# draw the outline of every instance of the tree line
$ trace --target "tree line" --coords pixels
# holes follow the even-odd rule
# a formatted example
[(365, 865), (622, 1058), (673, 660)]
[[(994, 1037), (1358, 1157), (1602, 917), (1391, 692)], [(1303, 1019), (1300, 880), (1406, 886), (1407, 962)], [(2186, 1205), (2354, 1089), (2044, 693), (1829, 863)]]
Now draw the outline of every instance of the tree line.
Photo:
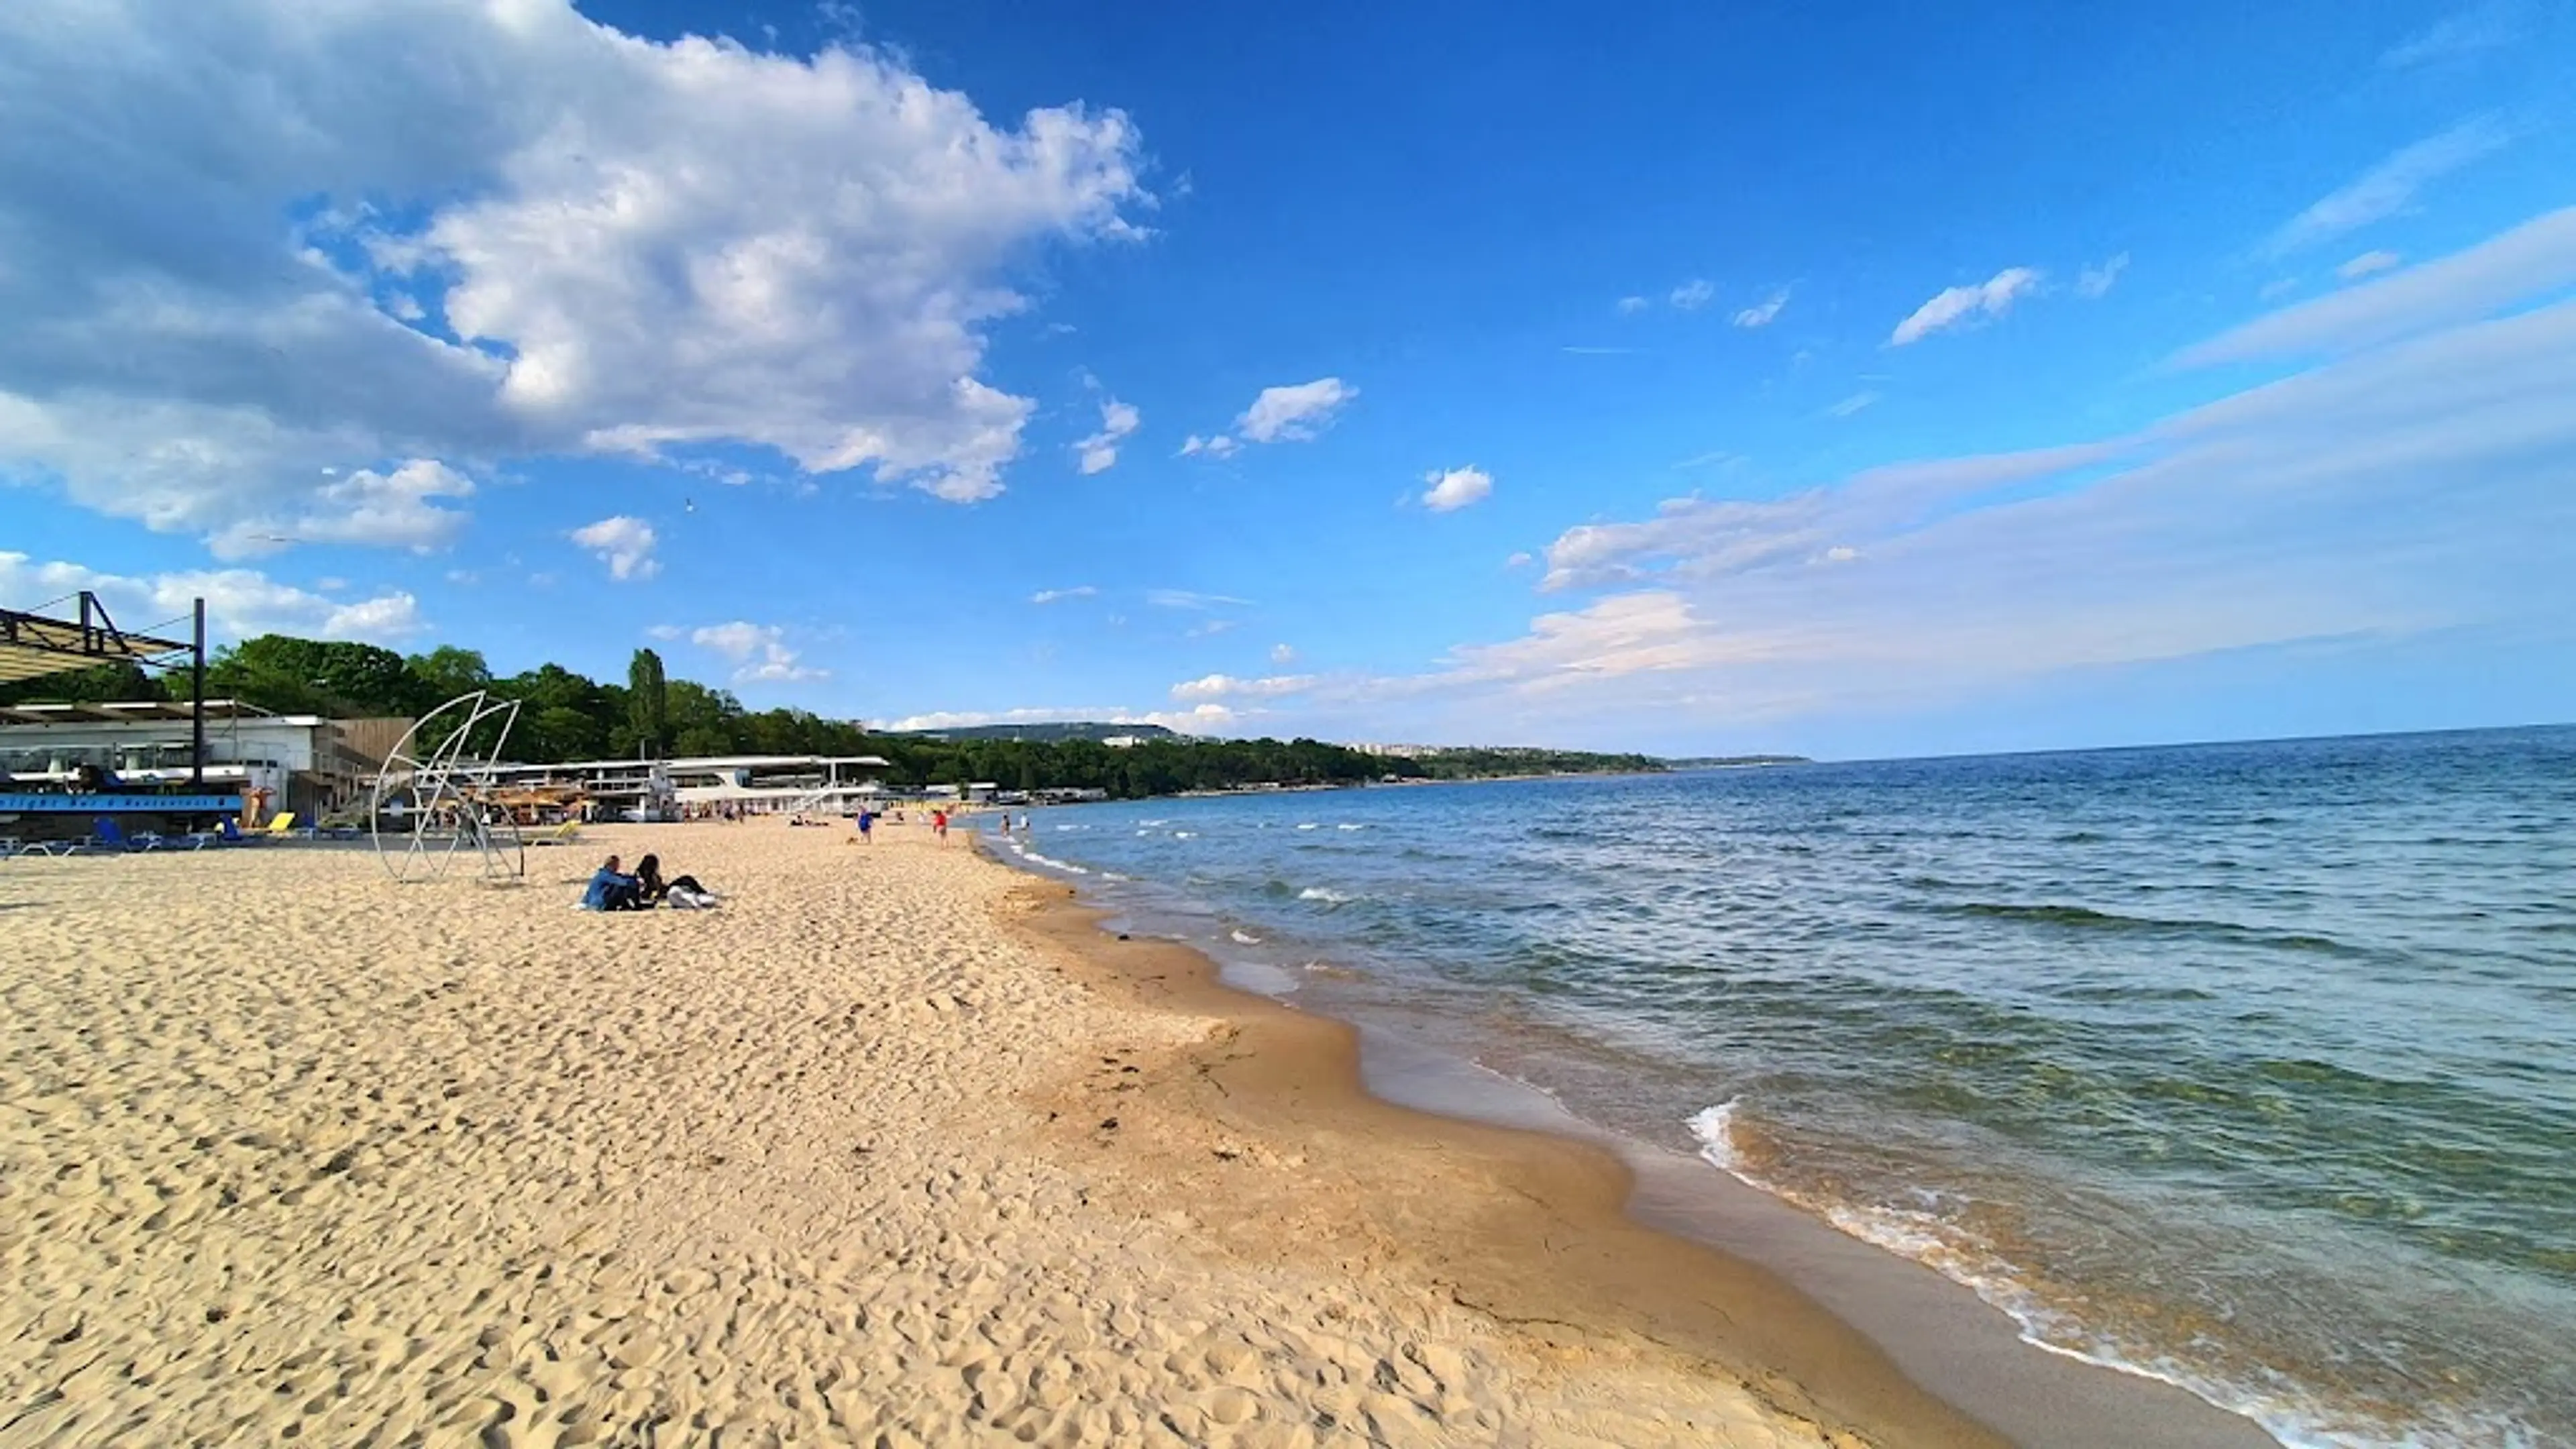
[[(899, 787), (991, 781), (1006, 789), (1098, 789), (1120, 799), (1255, 785), (1341, 785), (1382, 779), (1660, 769), (1651, 757), (1526, 750), (1444, 752), (1421, 760), (1375, 755), (1315, 740), (1160, 738), (1117, 749), (1094, 740), (941, 739), (922, 735), (870, 733), (863, 725), (789, 708), (749, 711), (731, 692), (667, 675), (655, 650), (636, 650), (624, 684), (596, 681), (551, 662), (513, 675), (495, 675), (481, 652), (448, 645), (407, 656), (381, 646), (269, 634), (226, 647), (208, 662), (207, 697), (234, 699), (268, 711), (341, 717), (422, 716), (453, 697), (477, 690), (521, 702), (506, 754), (520, 763), (742, 754), (880, 756), (890, 761), (886, 782)], [(131, 665), (117, 663), (0, 687), (0, 705), (38, 700), (186, 699), (186, 673), (153, 678)]]

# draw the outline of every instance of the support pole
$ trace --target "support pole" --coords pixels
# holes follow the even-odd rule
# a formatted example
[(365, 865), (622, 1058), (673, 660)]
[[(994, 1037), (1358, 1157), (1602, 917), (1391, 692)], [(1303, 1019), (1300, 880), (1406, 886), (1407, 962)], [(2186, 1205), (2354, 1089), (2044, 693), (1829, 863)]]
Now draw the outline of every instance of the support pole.
[(205, 600), (201, 597), (194, 601), (193, 618), (194, 627), (191, 672), (192, 712), (192, 788), (203, 792), (206, 760), (205, 712)]

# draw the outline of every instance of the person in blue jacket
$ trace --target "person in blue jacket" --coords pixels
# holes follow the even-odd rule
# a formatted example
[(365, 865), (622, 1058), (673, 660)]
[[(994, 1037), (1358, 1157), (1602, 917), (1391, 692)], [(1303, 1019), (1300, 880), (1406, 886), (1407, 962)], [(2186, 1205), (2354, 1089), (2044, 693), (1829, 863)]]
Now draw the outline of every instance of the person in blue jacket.
[(620, 872), (620, 859), (612, 854), (589, 881), (581, 904), (584, 909), (606, 911), (645, 909), (638, 877)]

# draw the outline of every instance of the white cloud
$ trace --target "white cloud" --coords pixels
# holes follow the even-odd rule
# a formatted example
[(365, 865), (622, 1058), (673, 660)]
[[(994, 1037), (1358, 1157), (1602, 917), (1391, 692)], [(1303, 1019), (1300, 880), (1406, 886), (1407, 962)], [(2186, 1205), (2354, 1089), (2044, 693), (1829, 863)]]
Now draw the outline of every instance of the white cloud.
[(1650, 308), (1652, 303), (1647, 297), (1640, 295), (1629, 295), (1619, 299), (1615, 305), (1615, 310), (1622, 315), (1634, 315)]
[(1250, 606), (1250, 600), (1225, 595), (1167, 588), (1159, 588), (1146, 591), (1145, 599), (1149, 605), (1165, 608), (1202, 611), (1224, 606)]
[(2348, 281), (2355, 280), (2380, 272), (2395, 269), (2403, 260), (2397, 253), (2384, 250), (2373, 250), (2354, 257), (2335, 268), (2338, 277)]
[[(1526, 729), (1635, 740), (1641, 719), (1686, 733), (1718, 723), (1864, 714), (1957, 702), (2043, 675), (2330, 641), (2383, 642), (2487, 623), (2559, 626), (2576, 612), (2562, 541), (2576, 530), (2576, 411), (2565, 406), (2567, 377), (2576, 376), (2576, 298), (2534, 237), (2538, 221), (2469, 251), (2365, 284), (2311, 308), (2430, 272), (2450, 282), (2348, 309), (2292, 335), (2347, 349), (2328, 363), (2178, 413), (2139, 431), (2034, 451), (1883, 466), (1780, 498), (1677, 498), (1643, 519), (1569, 527), (1549, 549), (1545, 589), (1606, 589), (1599, 599), (1539, 615), (1519, 637), (1458, 648), (1423, 672), (1322, 682), (1300, 699), (1300, 713), (1352, 712), (1376, 730), (1435, 735), (1507, 716)], [(2412, 319), (2401, 333), (2379, 325), (2394, 311)]]
[(1525, 567), (1535, 561), (1533, 555), (1525, 551), (1516, 551), (1507, 557), (1505, 567), (1515, 569)]
[(1337, 377), (1326, 377), (1302, 385), (1266, 387), (1237, 421), (1238, 431), (1247, 440), (1261, 443), (1309, 439), (1359, 393)]
[(1846, 397), (1825, 409), (1826, 416), (1838, 419), (1850, 417), (1882, 400), (1882, 394), (1875, 391), (1865, 390)]
[(415, 596), (399, 590), (348, 603), (278, 582), (255, 570), (237, 569), (171, 572), (144, 576), (119, 576), (64, 561), (36, 563), (25, 553), (0, 551), (0, 600), (17, 607), (33, 607), (81, 590), (96, 592), (122, 629), (148, 633), (172, 620), (183, 635), (196, 598), (206, 599), (209, 633), (217, 639), (237, 639), (273, 632), (309, 637), (391, 643), (410, 638), (424, 628)]
[(1714, 285), (1705, 279), (1692, 279), (1673, 289), (1668, 298), (1671, 305), (1680, 310), (1696, 310), (1704, 306), (1715, 297)]
[(470, 519), (463, 511), (435, 506), (433, 499), (471, 497), (474, 483), (438, 461), (413, 458), (386, 475), (362, 469), (320, 485), (311, 492), (303, 512), (293, 517), (244, 519), (215, 532), (207, 542), (217, 558), (241, 558), (272, 552), (295, 543), (333, 543), (406, 548), (425, 553), (450, 544)]
[(1237, 711), (1211, 701), (1183, 711), (1137, 711), (1122, 707), (1093, 707), (1071, 708), (1021, 707), (996, 711), (945, 711), (917, 714), (896, 719), (883, 727), (897, 731), (921, 731), (953, 729), (1002, 724), (1031, 724), (1079, 721), (1119, 724), (1155, 724), (1185, 734), (1207, 733), (1223, 728), (1237, 719)]
[(1239, 442), (1231, 436), (1220, 434), (1204, 438), (1194, 434), (1186, 437), (1178, 456), (1197, 456), (1202, 455), (1214, 458), (1223, 458), (1233, 455), (1240, 447)]
[(2016, 300), (2036, 290), (2043, 276), (2037, 270), (2024, 267), (2007, 268), (1982, 284), (1949, 287), (1926, 302), (1894, 329), (1888, 345), (1905, 346), (1931, 334), (1982, 317), (1998, 317), (2007, 312)]
[(2504, 128), (2491, 117), (2477, 117), (2397, 151), (2352, 182), (2321, 199), (2283, 225), (2264, 245), (2264, 254), (2276, 258), (2333, 239), (2408, 209), (2421, 188), (2502, 148), (2510, 138)]
[(1170, 693), (1175, 700), (1209, 700), (1233, 697), (1246, 698), (1266, 698), (1302, 692), (1314, 687), (1318, 679), (1311, 675), (1290, 675), (1247, 679), (1216, 673), (1172, 686)]
[(772, 682), (794, 682), (828, 677), (828, 671), (800, 666), (799, 652), (784, 645), (782, 628), (737, 620), (690, 630), (689, 642), (725, 657), (736, 665), (732, 678), (737, 683)]
[(1040, 606), (1068, 599), (1092, 597), (1099, 591), (1093, 585), (1079, 585), (1070, 587), (1040, 590), (1031, 596), (1031, 602)]
[(2520, 33), (2517, 7), (2500, 0), (2491, 0), (2444, 18), (2383, 53), (2380, 62), (2384, 68), (2397, 69), (2459, 58), (2509, 43)]
[(648, 637), (664, 642), (675, 642), (685, 637), (689, 631), (675, 625), (659, 624), (648, 627), (645, 631)]
[(2355, 286), (2279, 310), (2184, 350), (2173, 359), (2178, 366), (2191, 367), (2269, 357), (2354, 349), (2495, 314), (2535, 296), (2576, 284), (2576, 206), (2538, 216), (2461, 252), (2399, 270)]
[(997, 493), (1032, 404), (980, 382), (988, 323), (1027, 304), (1000, 279), (1036, 243), (1132, 237), (1139, 138), (1123, 115), (1066, 106), (997, 125), (884, 53), (842, 48), (799, 59), (696, 38), (650, 42), (587, 20), (563, 0), (391, 0), (355, 7), (249, 0), (154, 6), (134, 0), (23, 0), (0, 8), (0, 51), (17, 62), (0, 104), (0, 228), (11, 240), (0, 299), (0, 475), (58, 486), (73, 503), (168, 531), (418, 545), (455, 525), (337, 521), (381, 500), (327, 492), (324, 467), (396, 477), (418, 462), (469, 474), (507, 457), (729, 441), (775, 448), (814, 474), (856, 469), (960, 501)]
[(1283, 642), (1273, 645), (1269, 652), (1269, 659), (1275, 664), (1285, 665), (1293, 662), (1298, 656), (1294, 647)]
[(2097, 265), (2087, 265), (2080, 270), (2075, 289), (2080, 297), (2096, 300), (2109, 292), (2129, 265), (2130, 255), (2123, 251)]
[(1489, 496), (1492, 490), (1492, 477), (1483, 470), (1470, 466), (1445, 470), (1432, 470), (1423, 480), (1433, 486), (1421, 495), (1420, 501), (1425, 508), (1435, 512), (1455, 511), (1478, 502)]
[(612, 578), (621, 581), (643, 581), (659, 573), (659, 561), (652, 556), (658, 539), (651, 525), (640, 519), (619, 514), (571, 531), (569, 536), (574, 543), (597, 554), (608, 567)]
[(1777, 319), (1790, 297), (1790, 289), (1785, 287), (1778, 290), (1761, 303), (1738, 311), (1733, 318), (1733, 324), (1739, 328), (1756, 329), (1767, 326)]
[(1112, 399), (1102, 404), (1102, 424), (1098, 432), (1081, 440), (1075, 445), (1078, 454), (1080, 472), (1087, 476), (1102, 472), (1113, 466), (1117, 460), (1118, 444), (1140, 427), (1141, 415), (1134, 406)]

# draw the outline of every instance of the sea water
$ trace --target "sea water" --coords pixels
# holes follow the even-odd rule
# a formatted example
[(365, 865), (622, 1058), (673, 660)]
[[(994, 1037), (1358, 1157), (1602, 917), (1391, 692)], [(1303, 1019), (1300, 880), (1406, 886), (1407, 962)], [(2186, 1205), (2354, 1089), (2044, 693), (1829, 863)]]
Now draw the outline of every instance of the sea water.
[(2576, 728), (2533, 729), (1243, 796), (1041, 811), (1024, 846), (1151, 928), (1197, 941), (1253, 987), (1412, 1035), (1542, 1089), (1598, 1127), (1681, 1149), (1977, 1289), (2044, 1345), (2169, 1378), (2299, 1444), (2576, 1444)]

